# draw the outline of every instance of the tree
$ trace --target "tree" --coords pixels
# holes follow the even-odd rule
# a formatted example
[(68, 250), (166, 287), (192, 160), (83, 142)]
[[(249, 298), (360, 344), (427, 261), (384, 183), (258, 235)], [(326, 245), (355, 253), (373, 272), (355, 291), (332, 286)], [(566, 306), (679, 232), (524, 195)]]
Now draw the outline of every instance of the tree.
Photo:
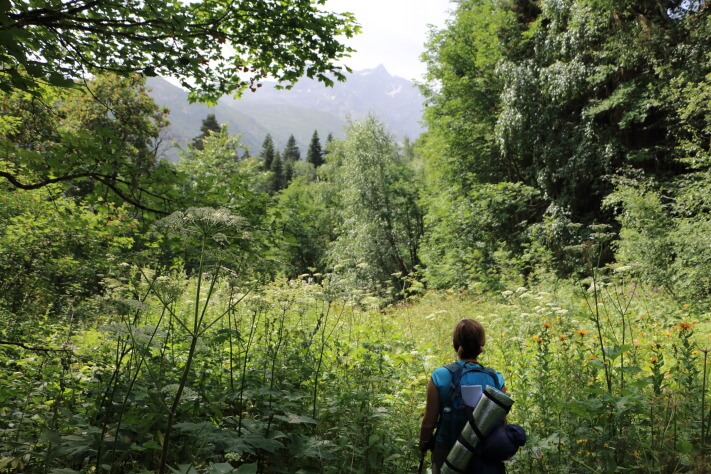
[[(207, 208), (225, 210), (239, 219), (245, 227), (250, 229), (250, 236), (235, 240), (233, 244), (241, 250), (240, 260), (245, 261), (255, 261), (259, 259), (259, 247), (264, 240), (263, 222), (266, 214), (269, 197), (265, 189), (264, 174), (256, 161), (235, 159), (241, 146), (238, 136), (231, 135), (224, 129), (205, 137), (202, 149), (189, 148), (183, 152), (180, 161), (176, 164), (183, 208)], [(201, 249), (188, 247), (181, 250), (186, 266), (198, 259), (193, 258)]]
[(282, 159), (284, 168), (284, 188), (292, 180), (294, 171), (294, 164), (300, 161), (301, 157), (300, 150), (292, 133), (287, 141), (285, 148), (282, 155)]
[(415, 153), (414, 146), (408, 136), (405, 136), (401, 146), (403, 159), (407, 161), (413, 161), (415, 158)]
[(314, 131), (308, 148), (307, 153), (306, 161), (312, 164), (316, 169), (324, 163), (322, 150), (317, 131)]
[(292, 133), (288, 139), (284, 150), (282, 154), (282, 159), (286, 162), (295, 162), (300, 161), (301, 157), (300, 150), (296, 142), (295, 138)]
[(268, 171), (271, 169), (272, 165), (275, 155), (275, 149), (273, 140), (270, 134), (267, 134), (263, 142), (261, 151), (259, 157), (263, 164), (263, 169)]
[(340, 234), (329, 251), (329, 257), (335, 271), (346, 276), (359, 286), (395, 298), (401, 277), (411, 275), (419, 263), (417, 248), (423, 232), (422, 213), (418, 203), (418, 192), (412, 171), (399, 155), (397, 145), (382, 123), (372, 116), (368, 116), (364, 121), (351, 125), (341, 147), (332, 153), (341, 155), (342, 163), (338, 184), (341, 190), (342, 210), (342, 226)]
[(276, 224), (281, 234), (277, 242), (280, 258), (284, 264), (284, 273), (291, 278), (301, 274), (323, 270), (325, 265), (325, 256), (329, 245), (335, 238), (336, 223), (334, 219), (336, 204), (330, 198), (334, 193), (334, 183), (323, 181), (311, 181), (302, 176), (296, 178), (278, 197)]
[(134, 243), (135, 222), (123, 208), (111, 206), (97, 206), (89, 210), (70, 197), (63, 197), (58, 185), (50, 185), (48, 189), (23, 191), (0, 186), (0, 220), (4, 223), (0, 228), (0, 312), (7, 311), (23, 321), (32, 321), (34, 317), (60, 314), (70, 306), (79, 307), (82, 300), (98, 293), (102, 287), (102, 280), (112, 274), (119, 259), (125, 258)]
[(188, 207), (202, 207), (225, 208), (255, 224), (265, 213), (266, 199), (259, 178), (261, 170), (253, 168), (260, 166), (248, 160), (237, 160), (236, 156), (241, 146), (238, 136), (232, 135), (224, 129), (205, 137), (202, 148), (189, 148), (182, 153), (180, 160), (176, 165), (176, 170), (181, 174), (179, 178), (181, 192), (183, 196), (182, 202)]
[(79, 197), (93, 197), (129, 203), (137, 209), (159, 213), (167, 213), (173, 204), (171, 163), (158, 159), (161, 152), (161, 132), (167, 124), (167, 110), (157, 106), (146, 90), (144, 79), (136, 77), (123, 78), (113, 75), (95, 77), (84, 89), (66, 90), (46, 88), (41, 97), (29, 95), (20, 91), (0, 94), (0, 107), (2, 111), (0, 140), (3, 156), (0, 160), (0, 176), (16, 188), (25, 190), (38, 189), (57, 183), (64, 183), (64, 192)]
[(304, 75), (332, 85), (333, 79), (344, 80), (343, 67), (337, 64), (352, 51), (338, 41), (338, 37), (350, 38), (360, 30), (350, 13), (336, 14), (323, 11), (319, 2), (292, 0), (277, 2), (269, 0), (205, 0), (193, 2), (175, 2), (131, 0), (116, 2), (81, 0), (65, 2), (39, 0), (35, 2), (5, 2), (0, 11), (0, 30), (4, 39), (0, 51), (3, 73), (0, 77), (0, 90), (9, 91), (16, 87), (26, 90), (33, 89), (42, 82), (66, 86), (90, 73), (109, 72), (125, 75), (140, 73), (148, 76), (161, 75), (176, 77), (197, 98), (216, 100), (224, 94), (240, 92), (249, 87), (255, 90), (260, 79), (269, 76), (292, 84)]
[(270, 194), (275, 194), (284, 188), (286, 184), (285, 179), (284, 163), (279, 152), (278, 151), (275, 155), (270, 167), (271, 175), (271, 183), (269, 189)]
[(203, 149), (203, 139), (207, 137), (212, 133), (217, 133), (221, 131), (221, 125), (217, 122), (215, 114), (210, 113), (212, 114), (208, 114), (206, 118), (202, 120), (201, 130), (201, 134), (192, 140), (192, 147), (201, 150)]
[(331, 132), (327, 136), (324, 147), (323, 153), (324, 161), (329, 153), (331, 148), (331, 143), (335, 140)]
[[(614, 177), (640, 173), (662, 182), (690, 172), (689, 162), (679, 160), (681, 139), (695, 134), (678, 125), (683, 122), (676, 106), (685, 100), (669, 100), (676, 88), (695, 88), (708, 72), (701, 42), (709, 42), (708, 9), (696, 2), (672, 1), (661, 7), (657, 1), (564, 2), (560, 3), (521, 1), (471, 0), (458, 2), (454, 18), (444, 30), (433, 32), (427, 51), (428, 79), (425, 89), (430, 103), (425, 115), (429, 130), (424, 148), (429, 159), (428, 200), (439, 217), (429, 223), (433, 233), (448, 233), (448, 218), (466, 209), (498, 209), (501, 197), (522, 184), (514, 215), (525, 216), (517, 231), (502, 233), (493, 251), (525, 252), (538, 246), (553, 256), (556, 272), (569, 275), (578, 265), (565, 249), (599, 223), (619, 228), (610, 207), (602, 206), (605, 199), (614, 189)], [(488, 235), (491, 228), (510, 228), (509, 214), (478, 212), (498, 220), (493, 225), (468, 212), (466, 235)], [(434, 260), (456, 262), (471, 249), (445, 244)], [(577, 225), (580, 233), (548, 232), (541, 229), (571, 229)], [(611, 251), (602, 257), (609, 262)]]

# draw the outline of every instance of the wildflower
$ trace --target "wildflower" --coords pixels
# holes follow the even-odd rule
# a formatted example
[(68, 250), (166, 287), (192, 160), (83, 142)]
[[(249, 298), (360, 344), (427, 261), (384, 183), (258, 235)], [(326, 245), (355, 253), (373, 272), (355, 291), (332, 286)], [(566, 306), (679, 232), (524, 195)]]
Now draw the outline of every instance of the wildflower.
[(688, 305), (690, 304), (686, 303), (681, 306), (685, 309), (686, 309), (690, 306)]
[(544, 323), (544, 328), (546, 329), (550, 329), (552, 327), (551, 323), (547, 322)]
[(566, 335), (560, 335), (559, 338), (560, 341), (563, 342), (567, 340), (568, 339)]
[(669, 331), (665, 331), (664, 334), (664, 336), (669, 337), (671, 337), (671, 333)]
[(590, 355), (588, 358), (589, 361), (593, 361), (596, 360), (594, 355)]
[(574, 332), (582, 337), (586, 336), (588, 333), (588, 331), (586, 330), (579, 329)]
[(540, 344), (542, 343), (542, 338), (540, 336), (536, 335), (535, 334), (532, 338), (534, 341)]
[(658, 358), (655, 356), (654, 356), (650, 358), (649, 361), (652, 364), (656, 364), (658, 362)]
[(693, 327), (693, 323), (680, 322), (678, 326), (680, 331), (691, 331)]
[(577, 438), (576, 443), (579, 444), (587, 443), (588, 440), (586, 439), (578, 439)]

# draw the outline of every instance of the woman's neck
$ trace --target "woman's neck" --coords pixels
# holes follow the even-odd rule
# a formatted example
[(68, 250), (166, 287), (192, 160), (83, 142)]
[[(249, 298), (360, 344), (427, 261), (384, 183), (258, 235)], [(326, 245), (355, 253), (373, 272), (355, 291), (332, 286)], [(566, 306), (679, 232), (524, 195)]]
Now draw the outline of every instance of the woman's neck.
[(474, 359), (459, 359), (463, 362), (468, 363), (473, 363), (478, 364), (478, 362), (475, 357)]

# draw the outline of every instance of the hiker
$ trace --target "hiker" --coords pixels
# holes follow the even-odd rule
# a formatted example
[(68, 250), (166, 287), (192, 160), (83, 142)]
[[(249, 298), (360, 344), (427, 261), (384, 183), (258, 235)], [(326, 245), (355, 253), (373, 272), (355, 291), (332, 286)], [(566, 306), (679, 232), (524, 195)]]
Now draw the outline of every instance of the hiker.
[[(500, 372), (484, 367), (478, 362), (478, 358), (483, 351), (485, 343), (485, 330), (479, 322), (472, 319), (462, 319), (454, 328), (452, 340), (458, 359), (454, 363), (435, 369), (427, 386), (426, 408), (421, 427), (419, 447), (423, 459), (427, 450), (432, 450), (432, 474), (439, 474), (449, 452), (458, 437), (466, 421), (465, 407), (462, 405), (461, 394), (457, 400), (454, 394), (458, 392), (461, 386), (480, 385), (482, 390), (491, 385), (500, 390), (505, 392), (504, 378)], [(505, 473), (505, 468), (501, 460), (490, 460), (477, 456), (469, 465), (467, 472), (476, 473)]]

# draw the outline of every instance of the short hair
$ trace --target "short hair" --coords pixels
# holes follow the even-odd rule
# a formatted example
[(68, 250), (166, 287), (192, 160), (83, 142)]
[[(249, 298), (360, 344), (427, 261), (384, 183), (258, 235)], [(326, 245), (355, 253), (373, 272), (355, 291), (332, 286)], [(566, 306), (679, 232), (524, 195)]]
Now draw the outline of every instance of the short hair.
[(471, 319), (462, 319), (454, 328), (452, 341), (454, 350), (457, 352), (460, 359), (475, 359), (482, 353), (485, 342), (485, 331), (483, 326), (478, 321)]

